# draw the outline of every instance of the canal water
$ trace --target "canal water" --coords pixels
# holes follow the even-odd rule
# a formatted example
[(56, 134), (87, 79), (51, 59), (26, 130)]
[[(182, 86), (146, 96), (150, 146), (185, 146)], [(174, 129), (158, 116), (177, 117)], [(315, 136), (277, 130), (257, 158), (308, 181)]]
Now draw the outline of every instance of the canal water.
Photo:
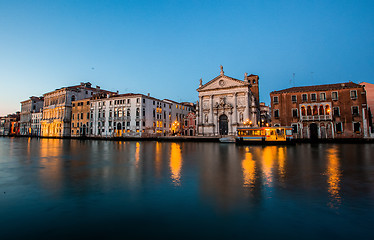
[(176, 239), (374, 239), (374, 144), (304, 144), (293, 146), (237, 146), (233, 144), (207, 143), (133, 142), (13, 138), (0, 138), (0, 239)]

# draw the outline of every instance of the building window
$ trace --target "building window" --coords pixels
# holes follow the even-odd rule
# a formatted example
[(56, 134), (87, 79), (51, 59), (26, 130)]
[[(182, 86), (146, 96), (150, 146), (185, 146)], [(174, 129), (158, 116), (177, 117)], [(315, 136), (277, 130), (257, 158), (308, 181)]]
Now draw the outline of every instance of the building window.
[(326, 93), (322, 92), (324, 93), (320, 93), (320, 101), (325, 101), (326, 99)]
[(130, 104), (130, 99), (127, 99), (127, 103)]
[(136, 117), (139, 117), (140, 113), (140, 109), (138, 107), (136, 110)]
[(87, 119), (91, 118), (90, 117), (90, 113), (88, 111), (87, 115)]
[(81, 113), (81, 119), (83, 119), (83, 113)]
[(307, 94), (302, 94), (302, 101), (305, 102), (307, 101)]
[(143, 127), (145, 127), (145, 121), (142, 122)]
[(273, 99), (273, 103), (275, 104), (279, 103), (279, 101), (278, 96), (274, 96)]
[(317, 100), (316, 93), (312, 93), (311, 96), (311, 101), (316, 101)]
[(343, 132), (342, 123), (343, 122), (339, 122), (335, 123), (335, 128), (337, 133), (342, 133)]
[(155, 105), (155, 101), (153, 101), (153, 105)]
[(274, 116), (275, 118), (279, 118), (279, 109), (276, 109), (274, 112)]
[(326, 105), (325, 108), (325, 113), (326, 115), (330, 115), (330, 109), (329, 105)]
[(292, 95), (291, 98), (293, 103), (296, 103), (297, 101), (297, 96), (296, 95)]
[(354, 116), (358, 116), (359, 114), (359, 107), (357, 106), (352, 106), (352, 110), (351, 108), (352, 112), (353, 117)]
[(136, 121), (136, 125), (138, 128), (139, 124), (139, 121)]
[(291, 124), (293, 133), (298, 133), (298, 125), (296, 124)]
[(318, 109), (317, 105), (314, 105), (313, 108), (313, 115), (318, 115)]
[(323, 105), (320, 105), (319, 110), (319, 115), (324, 115), (324, 109)]
[(292, 109), (292, 116), (295, 118), (299, 117), (298, 116), (298, 110), (296, 109)]
[(353, 129), (355, 133), (360, 133), (360, 122), (353, 122)]
[(357, 90), (352, 90), (351, 89), (350, 94), (351, 99), (357, 99)]
[(306, 111), (305, 106), (301, 106), (301, 114), (302, 116), (306, 116)]
[(340, 111), (339, 107), (333, 107), (333, 116), (340, 116)]
[(128, 121), (126, 125), (127, 125), (128, 128), (130, 125), (130, 121)]
[(140, 103), (140, 98), (137, 98), (136, 102), (137, 100), (137, 103)]
[(307, 106), (307, 114), (308, 116), (312, 115), (312, 111), (311, 106)]
[(274, 124), (274, 127), (280, 127), (280, 124)]
[(332, 92), (332, 100), (336, 101), (337, 99), (338, 101), (338, 92)]

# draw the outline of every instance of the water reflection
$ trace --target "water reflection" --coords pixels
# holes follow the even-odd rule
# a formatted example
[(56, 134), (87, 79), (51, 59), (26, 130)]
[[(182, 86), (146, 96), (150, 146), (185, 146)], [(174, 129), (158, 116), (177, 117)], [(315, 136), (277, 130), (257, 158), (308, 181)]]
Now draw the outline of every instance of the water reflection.
[(181, 184), (180, 179), (181, 181), (181, 175), (182, 161), (182, 157), (181, 148), (180, 144), (175, 143), (171, 143), (170, 160), (170, 164), (171, 178), (174, 185), (175, 186), (180, 186)]
[(277, 147), (275, 146), (268, 146), (263, 149), (262, 156), (262, 166), (263, 180), (263, 184), (268, 187), (272, 187), (273, 179), (273, 167), (275, 156), (275, 155), (277, 152)]
[(246, 148), (245, 157), (243, 161), (242, 159), (243, 178), (243, 187), (253, 188), (254, 187), (255, 179), (256, 164), (254, 160), (252, 158), (252, 153), (249, 152), (249, 147)]
[(338, 151), (336, 147), (327, 150), (327, 167), (326, 174), (327, 176), (328, 190), (330, 198), (329, 206), (333, 208), (337, 208), (340, 204), (341, 203), (340, 190), (341, 172), (339, 166), (339, 160)]

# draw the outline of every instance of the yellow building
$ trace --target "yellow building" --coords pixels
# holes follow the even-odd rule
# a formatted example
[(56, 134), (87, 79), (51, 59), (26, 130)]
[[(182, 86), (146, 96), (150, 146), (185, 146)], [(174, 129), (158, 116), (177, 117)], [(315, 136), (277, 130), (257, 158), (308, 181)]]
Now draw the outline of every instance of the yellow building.
[(84, 99), (82, 100), (73, 101), (72, 104), (72, 109), (71, 128), (71, 136), (74, 137), (87, 136), (89, 133), (90, 111), (90, 99)]

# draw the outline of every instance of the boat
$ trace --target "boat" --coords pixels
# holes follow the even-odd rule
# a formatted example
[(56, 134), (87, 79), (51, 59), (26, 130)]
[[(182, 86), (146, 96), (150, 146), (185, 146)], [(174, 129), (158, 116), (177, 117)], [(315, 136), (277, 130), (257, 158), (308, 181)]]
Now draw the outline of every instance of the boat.
[(242, 127), (237, 129), (237, 133), (236, 144), (244, 144), (253, 145), (257, 144), (264, 145), (278, 145), (295, 144), (292, 133), (292, 127)]
[(219, 138), (219, 141), (222, 143), (234, 143), (236, 142), (236, 138), (231, 136), (232, 137), (225, 137)]

